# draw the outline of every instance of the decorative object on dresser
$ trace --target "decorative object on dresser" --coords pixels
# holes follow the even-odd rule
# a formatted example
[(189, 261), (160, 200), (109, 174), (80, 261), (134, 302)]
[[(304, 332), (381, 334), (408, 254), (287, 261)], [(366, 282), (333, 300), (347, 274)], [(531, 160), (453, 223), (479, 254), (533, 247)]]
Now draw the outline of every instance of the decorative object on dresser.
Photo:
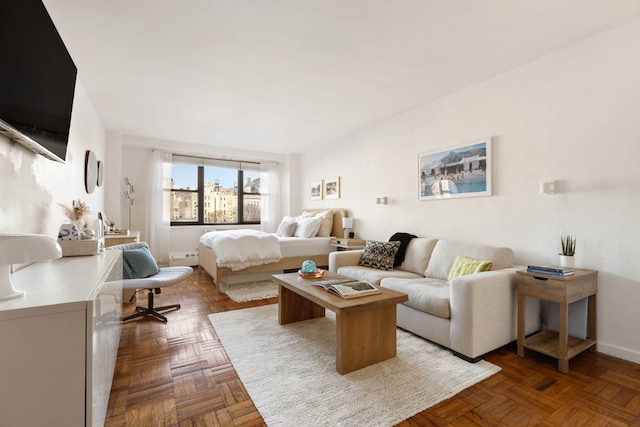
[(419, 200), (433, 200), (437, 199), (482, 196), (488, 196), (492, 195), (491, 152), (491, 138), (488, 137), (462, 145), (440, 150), (435, 152), (420, 153), (418, 157)]
[(62, 257), (62, 250), (55, 240), (46, 235), (28, 234), (24, 235), (14, 234), (0, 234), (0, 301), (16, 298), (24, 295), (24, 291), (15, 289), (12, 281), (11, 268), (12, 264), (23, 264), (46, 261)]

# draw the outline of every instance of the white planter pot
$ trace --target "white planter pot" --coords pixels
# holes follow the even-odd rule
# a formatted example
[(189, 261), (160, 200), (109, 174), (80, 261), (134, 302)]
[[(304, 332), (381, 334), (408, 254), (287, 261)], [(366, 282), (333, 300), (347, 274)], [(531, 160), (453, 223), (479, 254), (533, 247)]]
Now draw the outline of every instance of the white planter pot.
[(575, 260), (574, 256), (570, 256), (560, 255), (560, 266), (563, 267), (571, 268), (575, 268)]

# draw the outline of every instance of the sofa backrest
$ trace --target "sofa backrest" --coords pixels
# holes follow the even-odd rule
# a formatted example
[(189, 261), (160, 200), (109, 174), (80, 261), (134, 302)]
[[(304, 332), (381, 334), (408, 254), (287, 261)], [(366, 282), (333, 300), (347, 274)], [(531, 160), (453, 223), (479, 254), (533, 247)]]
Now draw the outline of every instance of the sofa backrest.
[(404, 262), (396, 269), (423, 275), (437, 241), (438, 239), (421, 237), (411, 239), (407, 247)]
[(425, 277), (430, 277), (447, 280), (450, 271), (456, 257), (459, 255), (479, 260), (490, 261), (493, 263), (491, 270), (498, 270), (512, 266), (514, 255), (512, 249), (504, 247), (496, 247), (480, 245), (443, 240), (438, 240), (433, 250), (426, 269), (423, 273)]

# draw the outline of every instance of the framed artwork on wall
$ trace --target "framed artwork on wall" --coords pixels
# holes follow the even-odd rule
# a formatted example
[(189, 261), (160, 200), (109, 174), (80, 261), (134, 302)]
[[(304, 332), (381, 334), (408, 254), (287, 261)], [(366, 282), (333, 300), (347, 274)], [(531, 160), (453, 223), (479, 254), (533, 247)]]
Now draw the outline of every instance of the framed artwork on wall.
[(323, 192), (323, 181), (321, 180), (314, 180), (310, 182), (309, 189), (309, 199), (313, 201), (314, 200), (322, 200)]
[(429, 200), (449, 198), (486, 196), (492, 195), (491, 168), (491, 138), (489, 137), (461, 145), (436, 151), (419, 154), (418, 159), (418, 170), (419, 200)]
[(334, 177), (330, 178), (326, 178), (324, 181), (324, 199), (336, 199), (340, 198), (340, 177)]

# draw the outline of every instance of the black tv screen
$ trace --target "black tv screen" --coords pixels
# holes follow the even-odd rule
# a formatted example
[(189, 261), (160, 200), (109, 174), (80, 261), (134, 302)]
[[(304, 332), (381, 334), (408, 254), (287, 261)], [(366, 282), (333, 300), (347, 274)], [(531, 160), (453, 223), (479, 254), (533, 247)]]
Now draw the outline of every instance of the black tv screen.
[(54, 24), (41, 0), (0, 0), (0, 38), (2, 45), (0, 56), (0, 129), (4, 134), (53, 160), (64, 161), (66, 156), (77, 70)]

